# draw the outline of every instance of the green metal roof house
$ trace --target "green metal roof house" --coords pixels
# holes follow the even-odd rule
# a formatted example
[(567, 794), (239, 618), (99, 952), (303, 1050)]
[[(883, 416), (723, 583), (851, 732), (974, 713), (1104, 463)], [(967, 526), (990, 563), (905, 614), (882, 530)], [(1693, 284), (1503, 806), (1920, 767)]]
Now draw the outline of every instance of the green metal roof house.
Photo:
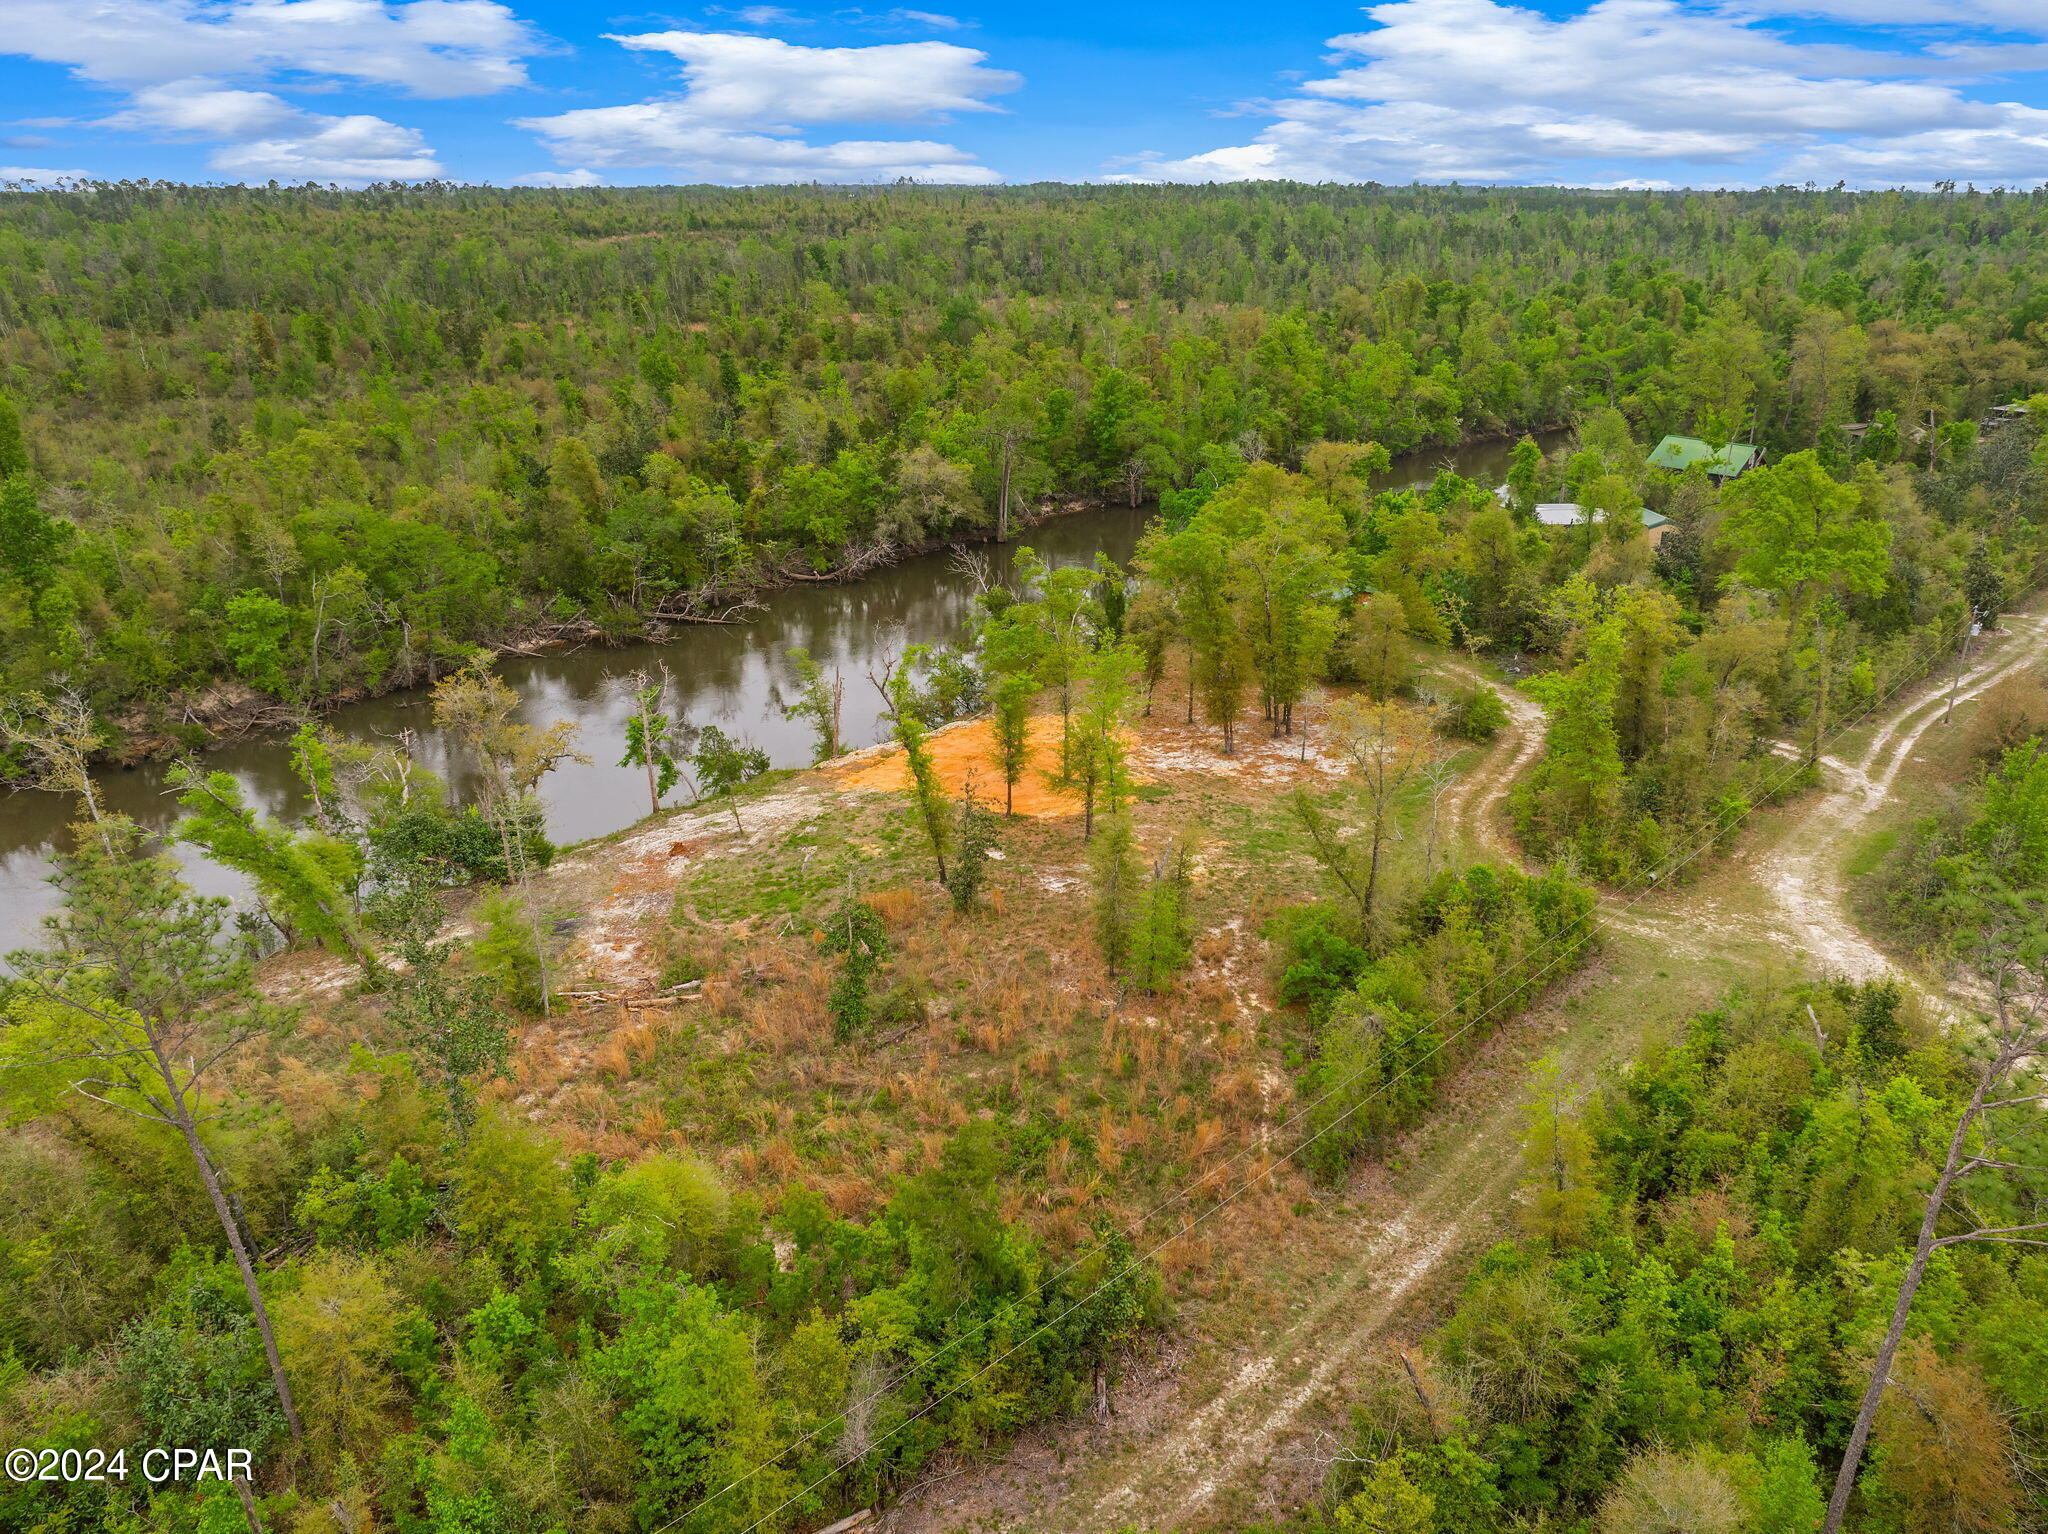
[(1737, 443), (1717, 448), (1699, 439), (1667, 434), (1648, 457), (1650, 465), (1674, 471), (1682, 471), (1698, 465), (1703, 467), (1710, 476), (1723, 480), (1734, 478), (1761, 462), (1762, 453), (1754, 445)]

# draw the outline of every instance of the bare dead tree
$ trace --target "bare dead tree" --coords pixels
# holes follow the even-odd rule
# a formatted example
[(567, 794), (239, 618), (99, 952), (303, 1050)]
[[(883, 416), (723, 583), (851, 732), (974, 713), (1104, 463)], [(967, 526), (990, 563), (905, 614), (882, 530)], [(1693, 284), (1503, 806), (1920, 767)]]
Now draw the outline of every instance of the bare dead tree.
[(977, 597), (986, 594), (997, 585), (991, 558), (983, 551), (963, 545), (952, 549), (948, 559), (948, 566), (951, 571), (967, 580), (972, 586)]
[[(1884, 1390), (1900, 1383), (1891, 1376), (1914, 1298), (1936, 1250), (1971, 1242), (2048, 1247), (2048, 1220), (2015, 1219), (1987, 1225), (1965, 1197), (1964, 1180), (1987, 1170), (2041, 1176), (2048, 1168), (2011, 1162), (2000, 1153), (2000, 1116), (2017, 1109), (2036, 1115), (2048, 1094), (2048, 891), (2019, 891), (1988, 885), (1973, 892), (1969, 967), (1989, 995), (1981, 1060), (1972, 1095), (1955, 1123), (1943, 1165), (1926, 1199), (1912, 1257), (1898, 1289), (1888, 1330), (1876, 1353), (1828, 1507), (1824, 1534), (1839, 1534)], [(1963, 1215), (1963, 1227), (1953, 1229), (1952, 1208)]]
[(47, 693), (32, 692), (0, 705), (0, 744), (27, 753), (32, 786), (45, 791), (74, 794), (81, 800), (89, 820), (98, 829), (105, 818), (90, 771), (91, 754), (103, 744), (103, 734), (82, 696), (68, 686), (59, 685)]

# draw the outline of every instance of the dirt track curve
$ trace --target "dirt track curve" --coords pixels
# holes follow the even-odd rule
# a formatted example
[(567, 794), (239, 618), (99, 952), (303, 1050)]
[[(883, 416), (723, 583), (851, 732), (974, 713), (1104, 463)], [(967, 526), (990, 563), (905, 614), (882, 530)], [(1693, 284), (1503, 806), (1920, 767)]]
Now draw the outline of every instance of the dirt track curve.
[[(1447, 1109), (1389, 1158), (1411, 1170), (1368, 1192), (1355, 1190), (1320, 1268), (1311, 1253), (1278, 1259), (1299, 1268), (1294, 1300), (1256, 1346), (1193, 1348), (1161, 1377), (1138, 1377), (1119, 1392), (1114, 1420), (1030, 1433), (1004, 1461), (948, 1477), (893, 1507), (876, 1526), (888, 1534), (957, 1534), (988, 1529), (1043, 1534), (1226, 1529), (1241, 1520), (1282, 1511), (1313, 1492), (1320, 1471), (1311, 1439), (1373, 1351), (1413, 1325), (1419, 1295), (1453, 1281), (1466, 1257), (1498, 1237), (1520, 1180), (1521, 1082), (1534, 1055), (1554, 1054), (1564, 1079), (1586, 1090), (1635, 1052), (1646, 1038), (1761, 968), (1807, 966), (1862, 979), (1896, 972), (1888, 958), (1858, 930), (1844, 908), (1841, 864), (1948, 703), (1951, 672), (1945, 669), (1847, 739), (1848, 758), (1826, 757), (1823, 787), (1787, 809), (1759, 813), (1745, 849), (1699, 888), (1603, 899), (1607, 958), (1477, 1052), (1446, 1084)], [(1503, 817), (1507, 792), (1541, 747), (1542, 712), (1527, 696), (1502, 688), (1511, 721), (1489, 754), (1445, 797), (1444, 811), (1464, 845), (1491, 857), (1514, 856)], [(2022, 613), (1985, 641), (1954, 687), (1958, 706), (2048, 652), (2048, 620)]]

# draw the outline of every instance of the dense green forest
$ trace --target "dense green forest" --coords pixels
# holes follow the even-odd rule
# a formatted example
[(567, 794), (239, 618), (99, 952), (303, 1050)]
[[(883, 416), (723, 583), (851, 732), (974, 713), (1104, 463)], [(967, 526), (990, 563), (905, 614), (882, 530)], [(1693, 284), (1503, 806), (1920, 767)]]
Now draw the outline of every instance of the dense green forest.
[[(1589, 1106), (1541, 1090), (1530, 1105), (1528, 1235), (1488, 1254), (1409, 1379), (1395, 1364), (1367, 1386), (1355, 1426), (1357, 1458), (1334, 1481), (1331, 1512), (1306, 1526), (1332, 1531), (1452, 1531), (1591, 1526), (1616, 1534), (1669, 1530), (1786, 1533), (1818, 1528), (1848, 1425), (1911, 1252), (1924, 1198), (1974, 1081), (1974, 1062), (1918, 1018), (1893, 984), (1753, 989), (1692, 1020), (1682, 1040), (1655, 1050)], [(2026, 1246), (1942, 1246), (1918, 1297), (1850, 1527), (1866, 1531), (2007, 1530), (2038, 1500), (2048, 1361), (2048, 1258)], [(2039, 1166), (1986, 1177), (1940, 1230), (1944, 1235), (2039, 1205)], [(2010, 1150), (2038, 1140), (2039, 1128), (2017, 1120), (1982, 1132)]]
[[(459, 662), (468, 644), (555, 633), (628, 634), (793, 574), (860, 565), (922, 541), (982, 533), (1054, 500), (1163, 497), (1214, 481), (1217, 457), (1294, 464), (1317, 441), (1371, 443), (1390, 453), (1572, 421), (1605, 404), (1644, 442), (1671, 430), (1848, 460), (1840, 422), (1877, 422), (1855, 456), (1878, 467), (1964, 443), (1967, 422), (2038, 377), (2048, 290), (2038, 259), (2048, 207), (2042, 195), (1649, 194), (1260, 187), (582, 191), (211, 189), (128, 184), (8, 195), (0, 209), (0, 469), (6, 479), (0, 690), (64, 684), (141, 733), (182, 725), (208, 685), (227, 678), (289, 705), (422, 678)], [(1495, 612), (1492, 639), (1515, 643), (1519, 621)]]
[[(1051, 1421), (1111, 1421), (1117, 1381), (1186, 1337), (1246, 1347), (1424, 1137), (1495, 1093), (1527, 1125), (1520, 1236), (1485, 1255), (1415, 1350), (1359, 1361), (1338, 1384), (1359, 1413), (1297, 1530), (1783, 1534), (1815, 1528), (1840, 1463), (1854, 1531), (2001, 1534), (2039, 1526), (2048, 1273), (2032, 1239), (1967, 1243), (2040, 1213), (2041, 887), (2048, 873), (2048, 688), (2022, 666), (1964, 706), (1963, 771), (1899, 788), (1913, 812), (1859, 851), (1858, 913), (1917, 980), (1756, 977), (1708, 1007), (1715, 944), (1778, 969), (1739, 913), (1692, 938), (1636, 908), (1834, 777), (1891, 792), (1829, 754), (1932, 674), (2003, 643), (2048, 551), (2048, 196), (1317, 188), (270, 190), (119, 185), (0, 199), (0, 769), (79, 801), (43, 943), (0, 975), (0, 1448), (194, 1443), (252, 1455), (236, 1485), (0, 1483), (0, 1524), (48, 1533), (790, 1534), (960, 1475)], [(799, 650), (785, 711), (814, 730), (816, 768), (778, 771), (740, 735), (690, 727), (653, 674), (634, 675), (625, 753), (655, 818), (592, 847), (550, 844), (546, 784), (580, 749), (573, 721), (534, 721), (488, 652), (559, 637), (600, 643), (723, 613), (773, 582), (852, 575), (922, 545), (1009, 536), (1064, 506), (1113, 499), (1157, 508), (1127, 564), (981, 566), (967, 636), (874, 676), (894, 746), (847, 756), (839, 679)], [(274, 811), (195, 755), (169, 769), (180, 841), (244, 877), (242, 908), (192, 894), (161, 845), (100, 802), (90, 759), (143, 743), (195, 753), (220, 726), (289, 722), (297, 807)], [(319, 704), (419, 680), (459, 772), (318, 727)], [(1504, 482), (1375, 489), (1391, 455), (1486, 434), (1514, 440)], [(1601, 1028), (1631, 1046), (1584, 1096), (1528, 1057)], [(1764, 449), (1736, 478), (1652, 464), (1667, 432)], [(1648, 1015), (1680, 993), (1689, 1015), (1661, 1038)], [(1986, 1041), (2034, 1042), (1986, 1075)]]

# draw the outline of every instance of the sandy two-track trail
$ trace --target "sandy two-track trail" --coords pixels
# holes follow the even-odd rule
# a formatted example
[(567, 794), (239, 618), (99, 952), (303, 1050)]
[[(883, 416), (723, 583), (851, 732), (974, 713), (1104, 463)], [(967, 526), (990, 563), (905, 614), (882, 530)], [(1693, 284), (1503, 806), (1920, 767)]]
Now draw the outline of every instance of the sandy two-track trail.
[[(1219, 1529), (1283, 1510), (1313, 1492), (1319, 1473), (1314, 1440), (1371, 1356), (1414, 1327), (1418, 1296), (1452, 1283), (1476, 1252), (1504, 1233), (1518, 1183), (1524, 1067), (1537, 1053), (1553, 1054), (1566, 1081), (1588, 1088), (1633, 1054), (1648, 1037), (1758, 970), (1809, 970), (1871, 979), (1895, 968), (1846, 913), (1841, 863), (1894, 793), (1902, 770), (1949, 707), (1953, 666), (1912, 688), (1844, 739), (1845, 757), (1826, 757), (1823, 785), (1788, 807), (1756, 814), (1742, 848), (1696, 887), (1604, 899), (1605, 959), (1483, 1048), (1445, 1084), (1446, 1109), (1399, 1148), (1401, 1170), (1353, 1193), (1337, 1235), (1279, 1259), (1290, 1300), (1254, 1345), (1188, 1345), (1165, 1367), (1127, 1382), (1110, 1424), (1073, 1424), (1028, 1435), (1004, 1461), (951, 1476), (900, 1502), (877, 1525), (888, 1534), (997, 1530), (1060, 1534)], [(1483, 761), (1444, 797), (1452, 834), (1482, 856), (1513, 856), (1502, 818), (1509, 788), (1541, 747), (1542, 711), (1526, 697), (1503, 689), (1511, 723)], [(1957, 716), (1989, 686), (2048, 654), (2048, 623), (2038, 611), (2016, 615), (1984, 641), (1953, 687)]]

